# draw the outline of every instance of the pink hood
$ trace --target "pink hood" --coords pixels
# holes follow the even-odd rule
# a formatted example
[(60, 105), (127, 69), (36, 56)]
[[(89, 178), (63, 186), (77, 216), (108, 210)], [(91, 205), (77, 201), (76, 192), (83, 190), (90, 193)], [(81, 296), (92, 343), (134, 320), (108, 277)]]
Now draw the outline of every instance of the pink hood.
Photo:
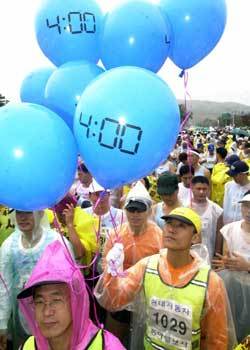
[[(71, 350), (84, 350), (90, 341), (99, 330), (89, 318), (89, 298), (83, 276), (80, 270), (75, 264), (62, 242), (56, 241), (47, 246), (47, 247), (34, 269), (27, 283), (23, 292), (19, 296), (20, 307), (27, 321), (32, 334), (36, 339), (37, 346), (39, 350), (48, 350), (48, 342), (42, 335), (35, 320), (33, 309), (31, 305), (32, 297), (25, 297), (25, 292), (31, 287), (41, 283), (55, 281), (67, 283), (71, 292), (71, 306), (73, 322), (73, 334), (71, 344)], [(107, 346), (105, 349), (124, 349), (111, 334), (105, 332), (105, 342)], [(109, 347), (109, 342), (111, 346)]]

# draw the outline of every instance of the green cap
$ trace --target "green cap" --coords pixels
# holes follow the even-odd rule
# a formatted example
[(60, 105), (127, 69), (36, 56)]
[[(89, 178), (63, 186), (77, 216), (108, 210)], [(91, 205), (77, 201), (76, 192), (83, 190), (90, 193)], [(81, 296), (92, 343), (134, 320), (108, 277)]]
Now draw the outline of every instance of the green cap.
[(157, 191), (159, 195), (170, 195), (174, 193), (178, 188), (178, 179), (177, 175), (169, 172), (163, 172), (165, 173), (161, 174), (157, 181)]

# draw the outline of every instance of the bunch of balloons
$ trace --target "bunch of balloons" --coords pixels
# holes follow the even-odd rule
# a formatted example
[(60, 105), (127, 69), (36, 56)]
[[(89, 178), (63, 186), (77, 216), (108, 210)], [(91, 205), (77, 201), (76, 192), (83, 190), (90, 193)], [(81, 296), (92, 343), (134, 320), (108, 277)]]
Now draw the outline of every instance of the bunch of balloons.
[[(90, 171), (100, 184), (107, 188), (115, 188), (149, 174), (165, 159), (174, 146), (179, 129), (180, 121), (178, 103), (169, 86), (156, 75), (168, 57), (182, 69), (188, 69), (196, 64), (213, 50), (223, 33), (226, 21), (226, 0), (163, 0), (157, 5), (145, 0), (127, 0), (104, 16), (96, 0), (43, 0), (35, 20), (35, 30), (38, 43), (43, 52), (53, 64), (53, 67), (39, 69), (32, 72), (24, 79), (20, 92), (22, 103), (5, 107), (0, 110), (0, 138), (3, 166), (0, 167), (0, 202), (23, 210), (34, 210), (53, 205), (67, 192), (73, 180), (76, 167), (77, 152), (79, 152)], [(102, 61), (102, 68), (96, 64)]]

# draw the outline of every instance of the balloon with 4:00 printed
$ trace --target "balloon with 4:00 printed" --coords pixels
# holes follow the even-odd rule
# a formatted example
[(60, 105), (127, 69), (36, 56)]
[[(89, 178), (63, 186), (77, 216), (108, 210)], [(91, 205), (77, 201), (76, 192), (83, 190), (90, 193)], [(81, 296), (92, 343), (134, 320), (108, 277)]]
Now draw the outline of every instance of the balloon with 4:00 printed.
[(85, 59), (93, 63), (97, 63), (100, 57), (100, 35), (102, 27), (103, 15), (98, 3), (94, 0), (44, 0), (41, 4), (36, 16), (35, 25), (35, 30), (38, 43), (44, 54), (57, 66), (69, 61)]
[(166, 83), (155, 74), (145, 69), (133, 67), (119, 67), (104, 73), (95, 79), (84, 91), (78, 103), (74, 123), (74, 132), (77, 140), (80, 153), (86, 165), (98, 182), (106, 188), (115, 188), (140, 178), (152, 172), (167, 156), (173, 148), (178, 134), (180, 120), (178, 104), (174, 95)]

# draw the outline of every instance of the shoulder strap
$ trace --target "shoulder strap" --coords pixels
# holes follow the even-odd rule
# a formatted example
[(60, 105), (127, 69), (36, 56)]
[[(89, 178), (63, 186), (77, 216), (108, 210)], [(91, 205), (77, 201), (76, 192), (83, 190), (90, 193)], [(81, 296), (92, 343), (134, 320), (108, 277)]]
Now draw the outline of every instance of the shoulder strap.
[(28, 338), (23, 345), (21, 349), (22, 350), (34, 350), (36, 349), (35, 340), (34, 336), (32, 336)]
[(91, 340), (88, 344), (86, 348), (88, 350), (94, 350), (96, 345), (97, 346), (96, 350), (104, 350), (105, 348), (105, 342), (104, 333), (102, 329), (101, 328)]

